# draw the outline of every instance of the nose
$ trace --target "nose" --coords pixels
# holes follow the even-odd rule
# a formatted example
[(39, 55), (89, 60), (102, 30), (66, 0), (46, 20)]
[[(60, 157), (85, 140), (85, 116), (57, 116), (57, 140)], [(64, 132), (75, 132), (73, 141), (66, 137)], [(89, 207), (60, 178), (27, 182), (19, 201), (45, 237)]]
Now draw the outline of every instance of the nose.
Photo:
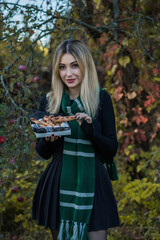
[(67, 76), (71, 76), (72, 75), (72, 71), (70, 67), (68, 68), (67, 69)]

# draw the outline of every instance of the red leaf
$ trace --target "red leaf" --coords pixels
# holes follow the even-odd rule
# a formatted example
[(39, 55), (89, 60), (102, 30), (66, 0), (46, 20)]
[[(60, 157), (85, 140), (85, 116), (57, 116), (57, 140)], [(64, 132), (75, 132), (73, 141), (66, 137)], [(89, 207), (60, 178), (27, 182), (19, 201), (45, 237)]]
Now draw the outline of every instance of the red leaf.
[(160, 85), (158, 84), (153, 84), (152, 88), (153, 96), (156, 98), (160, 98)]
[(122, 75), (123, 74), (121, 70), (118, 70), (117, 73), (117, 78), (120, 78)]
[(100, 45), (104, 45), (106, 42), (106, 37), (102, 37), (99, 39)]
[(121, 93), (121, 92), (123, 88), (122, 86), (118, 86), (115, 90), (114, 95), (114, 97), (117, 102), (123, 97), (123, 93)]
[(128, 146), (129, 142), (129, 138), (128, 135), (124, 141), (124, 143), (121, 149), (122, 156), (124, 153), (124, 151), (127, 146)]
[(140, 123), (146, 123), (148, 120), (148, 118), (143, 116), (144, 115), (138, 115), (140, 116), (135, 116), (131, 119), (134, 121), (135, 121), (137, 125), (140, 125)]
[(137, 135), (135, 136), (137, 141), (139, 142), (137, 143), (141, 143), (141, 140), (139, 134), (135, 134)]
[(133, 111), (137, 114), (141, 115), (142, 113), (142, 107), (138, 107), (140, 106), (138, 104), (137, 106), (132, 108), (132, 112)]
[(152, 69), (154, 76), (157, 76), (159, 71), (157, 70), (159, 69), (155, 68), (153, 69)]
[(108, 64), (105, 69), (107, 71), (111, 69), (111, 64)]
[(147, 107), (154, 103), (156, 101), (154, 97), (152, 96), (148, 96), (145, 98), (149, 99), (144, 102), (144, 107)]
[(146, 142), (147, 139), (145, 134), (144, 130), (139, 130), (140, 137), (143, 142)]

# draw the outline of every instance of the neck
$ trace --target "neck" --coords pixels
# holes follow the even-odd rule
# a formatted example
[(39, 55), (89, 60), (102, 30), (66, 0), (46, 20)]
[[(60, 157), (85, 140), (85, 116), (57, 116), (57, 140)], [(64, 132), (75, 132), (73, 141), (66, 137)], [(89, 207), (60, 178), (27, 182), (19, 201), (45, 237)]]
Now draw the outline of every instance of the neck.
[(69, 89), (69, 95), (71, 100), (75, 100), (79, 95), (80, 94), (80, 90), (74, 89)]

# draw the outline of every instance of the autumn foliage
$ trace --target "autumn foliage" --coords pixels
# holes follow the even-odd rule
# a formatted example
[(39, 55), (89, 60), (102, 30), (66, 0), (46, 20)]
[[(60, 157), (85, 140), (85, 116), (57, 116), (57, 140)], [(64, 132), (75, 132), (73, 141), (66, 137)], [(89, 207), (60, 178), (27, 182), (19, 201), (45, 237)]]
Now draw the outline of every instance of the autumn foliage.
[[(160, 219), (160, 188), (159, 184), (160, 178), (160, 167), (159, 163), (160, 155), (160, 50), (159, 26), (160, 10), (158, 0), (135, 1), (131, 0), (124, 1), (110, 0), (106, 1), (98, 0), (75, 1), (58, 1), (56, 8), (48, 1), (43, 1), (42, 6), (32, 4), (26, 5), (1, 3), (0, 19), (2, 20), (0, 35), (0, 81), (0, 168), (1, 172), (0, 179), (0, 216), (1, 224), (0, 229), (3, 239), (50, 239), (50, 232), (39, 226), (31, 219), (31, 212), (32, 200), (38, 179), (50, 160), (45, 161), (38, 156), (35, 151), (35, 143), (36, 139), (30, 127), (28, 116), (38, 108), (41, 97), (50, 89), (52, 62), (52, 57), (55, 49), (62, 40), (69, 38), (75, 38), (83, 40), (89, 46), (94, 58), (101, 86), (111, 95), (115, 110), (117, 134), (119, 145), (118, 153), (115, 158), (119, 173), (119, 180), (112, 183), (118, 204), (121, 226), (108, 231), (108, 240), (131, 240), (135, 239), (156, 240), (160, 239), (159, 223)], [(14, 13), (24, 17), (21, 25), (19, 20), (13, 21)], [(46, 36), (50, 37), (46, 43)]]

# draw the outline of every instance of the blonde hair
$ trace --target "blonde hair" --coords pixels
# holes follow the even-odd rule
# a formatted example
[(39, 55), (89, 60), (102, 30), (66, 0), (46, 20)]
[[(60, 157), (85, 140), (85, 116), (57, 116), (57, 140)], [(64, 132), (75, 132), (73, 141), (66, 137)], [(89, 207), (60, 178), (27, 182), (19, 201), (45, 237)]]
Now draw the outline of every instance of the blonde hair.
[(63, 93), (66, 87), (62, 81), (59, 74), (59, 66), (61, 58), (64, 54), (69, 53), (73, 55), (77, 62), (81, 71), (82, 71), (83, 75), (83, 79), (81, 84), (80, 93), (80, 97), (84, 108), (86, 113), (91, 116), (95, 117), (99, 102), (99, 83), (97, 73), (93, 59), (91, 54), (87, 46), (82, 42), (78, 40), (65, 40), (56, 48), (53, 59), (52, 81), (51, 86), (51, 90), (47, 95), (48, 103), (48, 107), (47, 111), (53, 114), (57, 114), (60, 110), (60, 107)]

